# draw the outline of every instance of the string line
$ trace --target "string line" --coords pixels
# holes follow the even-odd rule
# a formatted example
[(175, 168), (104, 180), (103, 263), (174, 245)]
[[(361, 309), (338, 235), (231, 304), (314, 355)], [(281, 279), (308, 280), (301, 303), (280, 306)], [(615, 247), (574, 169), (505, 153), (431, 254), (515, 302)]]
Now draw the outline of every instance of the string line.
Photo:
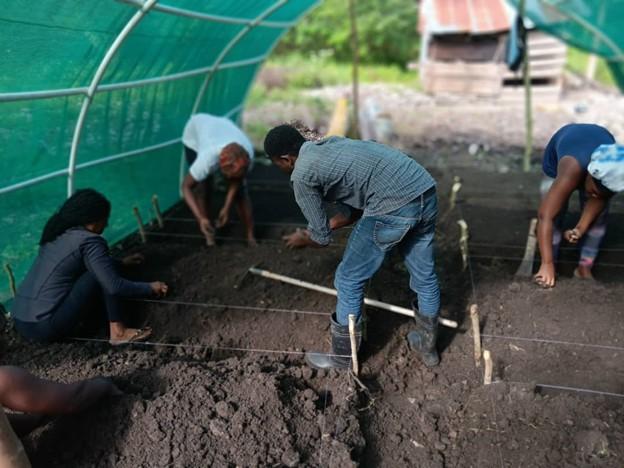
[(481, 334), (482, 338), (498, 339), (512, 341), (521, 341), (542, 343), (575, 346), (620, 351), (624, 351), (624, 347), (609, 345), (603, 345), (584, 343), (566, 341), (545, 339), (510, 336), (489, 334)]
[(208, 308), (219, 308), (236, 309), (254, 311), (286, 313), (293, 313), (306, 315), (328, 316), (332, 313), (292, 309), (274, 308), (250, 306), (209, 303), (204, 303), (185, 301), (158, 299), (147, 299), (133, 298), (128, 300), (135, 302), (149, 303), (167, 305), (177, 305), (197, 307)]
[[(307, 353), (303, 351), (294, 351), (254, 348), (230, 347), (220, 347), (212, 345), (202, 344), (167, 343), (150, 341), (144, 341), (140, 342), (134, 342), (122, 343), (125, 345), (138, 345), (156, 347), (166, 347), (186, 349), (205, 349), (244, 352), (266, 354), (274, 354), (297, 355), (303, 356)], [(74, 341), (81, 342), (110, 343), (108, 339), (76, 337), (69, 338)], [(344, 355), (325, 353), (328, 356), (342, 358), (351, 358), (351, 355)]]

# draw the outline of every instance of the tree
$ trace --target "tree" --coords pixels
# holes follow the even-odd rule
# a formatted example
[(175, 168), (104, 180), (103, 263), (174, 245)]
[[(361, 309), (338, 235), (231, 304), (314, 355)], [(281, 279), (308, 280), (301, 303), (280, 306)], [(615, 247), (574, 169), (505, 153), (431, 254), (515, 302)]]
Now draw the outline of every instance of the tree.
[[(357, 0), (357, 16), (361, 58), (362, 62), (372, 63), (397, 64), (403, 67), (409, 61), (414, 60), (418, 55), (419, 37), (417, 31), (417, 3), (413, 0)], [(334, 58), (340, 61), (349, 61), (351, 57), (350, 34), (348, 4), (345, 0), (325, 0), (321, 5), (285, 36), (277, 49), (278, 53), (330, 51)]]

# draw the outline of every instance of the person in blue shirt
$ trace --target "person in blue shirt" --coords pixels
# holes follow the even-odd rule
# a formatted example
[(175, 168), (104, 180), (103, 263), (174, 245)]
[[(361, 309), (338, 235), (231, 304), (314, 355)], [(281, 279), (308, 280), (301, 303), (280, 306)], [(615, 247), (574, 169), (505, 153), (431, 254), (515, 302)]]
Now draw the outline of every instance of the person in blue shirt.
[[(358, 344), (361, 328), (361, 313), (365, 284), (380, 267), (387, 253), (396, 246), (404, 258), (410, 277), (410, 287), (417, 295), (417, 301), (413, 305), (417, 329), (408, 335), (408, 340), (413, 349), (419, 352), (426, 366), (435, 366), (440, 362), (436, 347), (440, 293), (434, 266), (434, 237), (437, 212), (437, 201), (434, 178), (414, 160), (400, 151), (375, 142), (332, 137), (317, 141), (308, 141), (291, 125), (281, 125), (270, 130), (264, 141), (265, 153), (277, 167), (290, 175), (296, 201), (308, 222), (307, 230), (299, 230), (284, 239), (288, 247), (323, 247), (330, 244), (332, 230), (356, 222), (351, 234), (341, 262), (336, 271), (334, 284), (337, 290), (337, 307), (331, 319), (332, 354), (308, 353), (306, 357), (309, 364), (317, 368), (345, 368), (350, 366), (351, 348), (348, 327), (348, 316), (354, 314), (357, 320)], [(326, 203), (338, 203), (343, 209), (330, 220), (324, 208)]]
[[(538, 222), (537, 234), (542, 263), (535, 277), (536, 284), (547, 288), (555, 286), (555, 262), (562, 237), (572, 243), (580, 242), (581, 248), (580, 260), (574, 274), (577, 278), (591, 279), (593, 266), (606, 230), (609, 201), (614, 192), (602, 183), (600, 179), (588, 172), (594, 152), (602, 145), (612, 145), (616, 142), (608, 130), (598, 125), (590, 124), (569, 124), (558, 130), (551, 138), (545, 150), (543, 160), (543, 171), (545, 176), (541, 186), (542, 198), (538, 213)], [(570, 196), (578, 190), (582, 213), (576, 227), (562, 234), (562, 225)]]
[[(98, 309), (105, 307), (109, 323), (111, 345), (144, 340), (150, 336), (151, 328), (136, 329), (126, 327), (123, 321), (119, 297), (161, 297), (167, 293), (168, 287), (164, 282), (136, 282), (127, 280), (119, 275), (116, 262), (112, 258), (106, 241), (101, 235), (107, 225), (111, 207), (109, 202), (104, 196), (92, 189), (77, 190), (47, 222), (42, 233), (39, 252), (31, 268), (18, 289), (11, 311), (16, 330), (25, 338), (46, 342), (59, 340), (70, 336), (81, 323), (89, 322)], [(122, 264), (135, 264), (143, 259), (139, 254), (122, 259)]]

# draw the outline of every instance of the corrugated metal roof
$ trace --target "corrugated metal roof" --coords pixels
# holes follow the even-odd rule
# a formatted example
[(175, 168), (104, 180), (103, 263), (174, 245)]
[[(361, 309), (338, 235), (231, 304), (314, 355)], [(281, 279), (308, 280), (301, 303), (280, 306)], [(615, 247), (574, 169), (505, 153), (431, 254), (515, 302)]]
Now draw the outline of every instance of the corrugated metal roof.
[(434, 34), (455, 33), (485, 34), (508, 30), (513, 19), (514, 11), (504, 0), (422, 0), (420, 4), (419, 21), (419, 28), (421, 32), (427, 31)]

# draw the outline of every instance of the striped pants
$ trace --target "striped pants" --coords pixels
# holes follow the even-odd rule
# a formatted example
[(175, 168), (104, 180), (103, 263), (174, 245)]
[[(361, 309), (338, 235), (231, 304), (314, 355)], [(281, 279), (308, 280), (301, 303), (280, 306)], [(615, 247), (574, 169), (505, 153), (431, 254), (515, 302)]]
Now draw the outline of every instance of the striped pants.
[[(606, 232), (609, 204), (608, 200), (605, 208), (596, 219), (579, 243), (581, 251), (579, 265), (591, 268), (594, 264), (596, 258), (599, 252), (600, 246)], [(568, 202), (566, 202), (557, 216), (554, 220), (553, 233), (553, 258), (557, 259), (562, 237), (563, 221), (568, 208)], [(544, 176), (541, 183), (540, 190), (542, 198), (544, 198), (554, 181), (551, 177)], [(582, 211), (587, 200), (587, 197), (584, 190), (580, 189), (578, 191), (581, 210)]]

